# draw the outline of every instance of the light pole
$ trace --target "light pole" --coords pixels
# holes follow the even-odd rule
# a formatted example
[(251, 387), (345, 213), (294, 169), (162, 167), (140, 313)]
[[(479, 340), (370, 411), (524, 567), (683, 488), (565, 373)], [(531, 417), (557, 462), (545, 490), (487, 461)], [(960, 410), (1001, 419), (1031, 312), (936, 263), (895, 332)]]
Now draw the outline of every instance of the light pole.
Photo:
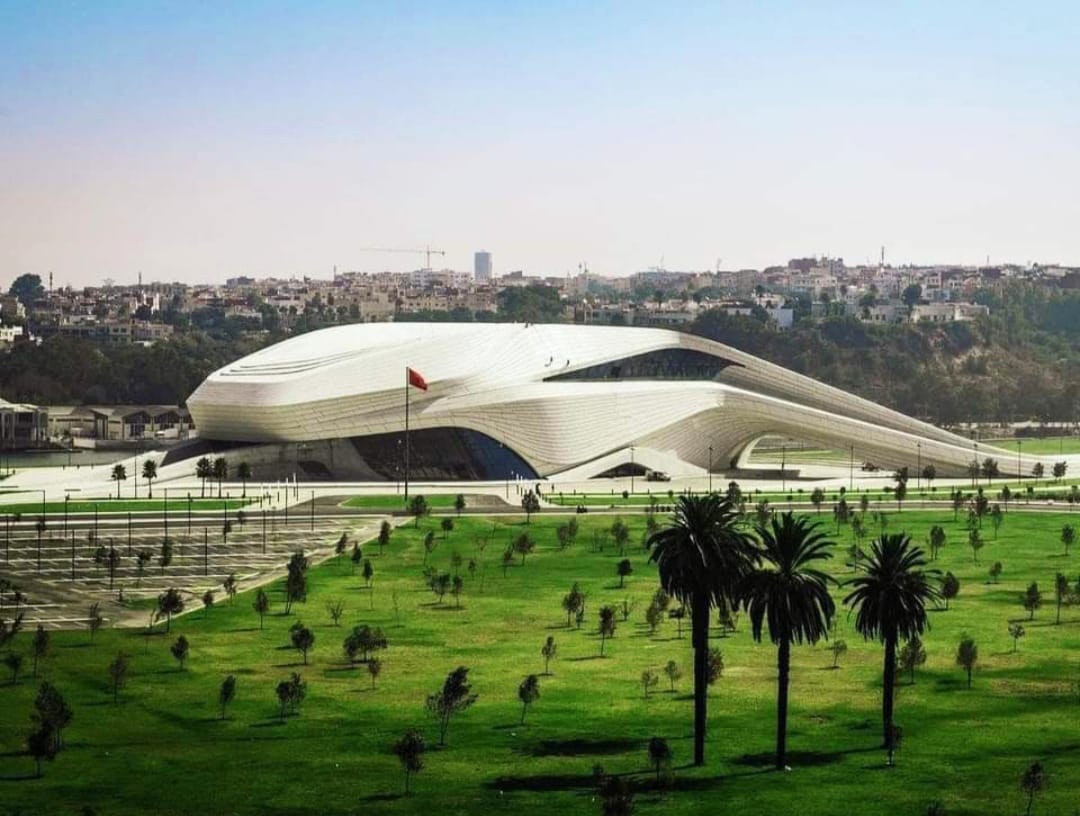
[(917, 489), (921, 489), (921, 441), (917, 441)]
[(1022, 486), (1022, 466), (1021, 462), (1022, 438), (1017, 437), (1017, 480), (1018, 488)]
[(708, 482), (709, 493), (712, 494), (712, 481), (713, 459), (713, 446), (711, 444), (708, 449), (709, 455)]
[(782, 447), (781, 477), (782, 475), (782, 492), (786, 492), (786, 443)]
[(853, 483), (854, 461), (854, 448), (853, 443), (850, 447), (849, 472), (849, 492), (853, 490)]
[(633, 494), (635, 489), (635, 477), (634, 454), (634, 448), (632, 445), (630, 449), (631, 459), (631, 473), (630, 471), (631, 479), (631, 494)]

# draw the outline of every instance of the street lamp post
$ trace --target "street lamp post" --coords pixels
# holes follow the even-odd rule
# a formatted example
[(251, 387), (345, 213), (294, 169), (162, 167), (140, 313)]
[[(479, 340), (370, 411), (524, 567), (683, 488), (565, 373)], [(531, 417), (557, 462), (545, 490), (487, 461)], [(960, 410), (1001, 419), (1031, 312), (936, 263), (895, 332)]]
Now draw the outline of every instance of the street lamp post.
[(854, 448), (853, 443), (850, 447), (849, 472), (849, 491), (853, 491), (853, 484), (854, 462)]
[(917, 489), (921, 489), (921, 440), (917, 444)]
[(786, 492), (786, 444), (782, 446), (782, 459), (781, 466), (782, 488), (782, 492)]
[(713, 460), (713, 447), (711, 444), (708, 449), (709, 453), (708, 483), (708, 487), (710, 495), (712, 492), (712, 482)]
[(1018, 437), (1017, 440), (1017, 479), (1018, 489), (1022, 484), (1022, 465), (1021, 461), (1022, 439)]
[(633, 494), (635, 490), (635, 477), (634, 454), (634, 448), (633, 446), (630, 447), (631, 461), (631, 494)]

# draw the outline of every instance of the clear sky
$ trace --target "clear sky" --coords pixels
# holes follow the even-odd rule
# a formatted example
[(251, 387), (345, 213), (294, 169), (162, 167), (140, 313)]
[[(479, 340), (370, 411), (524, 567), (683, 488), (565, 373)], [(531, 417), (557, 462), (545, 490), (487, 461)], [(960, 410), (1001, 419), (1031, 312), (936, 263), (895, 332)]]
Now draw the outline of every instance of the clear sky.
[(584, 262), (597, 274), (626, 274), (662, 263), (669, 269), (760, 266), (824, 252), (856, 263), (876, 258), (882, 244), (891, 262), (1080, 262), (1080, 4), (1073, 2), (813, 2), (479, 2), (295, 3), (0, 0), (0, 287), (22, 272), (55, 273), (57, 285), (152, 279), (207, 281), (238, 274), (329, 276), (331, 268), (374, 270), (416, 268), (423, 257), (370, 253), (364, 247), (435, 247), (447, 250), (446, 265), (469, 270), (474, 249), (492, 251), (496, 273), (565, 274)]

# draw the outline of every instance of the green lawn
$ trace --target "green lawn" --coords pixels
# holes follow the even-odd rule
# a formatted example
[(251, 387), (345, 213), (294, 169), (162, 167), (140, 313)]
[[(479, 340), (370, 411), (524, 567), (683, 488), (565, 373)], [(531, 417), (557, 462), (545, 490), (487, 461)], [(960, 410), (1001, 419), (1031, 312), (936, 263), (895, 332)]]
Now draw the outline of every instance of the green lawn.
[[(691, 754), (690, 641), (668, 620), (650, 637), (643, 618), (656, 576), (640, 547), (645, 514), (629, 512), (633, 574), (619, 590), (612, 547), (598, 553), (592, 543), (613, 517), (581, 516), (577, 543), (561, 552), (555, 542), (556, 516), (537, 517), (529, 528), (514, 517), (463, 517), (430, 558), (436, 569), (450, 571), (452, 553), (481, 562), (473, 576), (466, 570), (461, 609), (449, 598), (440, 606), (422, 580), (423, 536), (439, 518), (399, 528), (383, 556), (372, 543), (364, 548), (376, 571), (371, 593), (345, 557), (311, 570), (309, 600), (284, 617), (280, 581), (272, 587), (273, 610), (261, 632), (250, 594), (174, 621), (170, 636), (123, 631), (57, 633), (41, 673), (60, 689), (75, 711), (64, 752), (35, 780), (32, 761), (21, 753), (37, 682), (28, 677), (0, 689), (0, 800), (12, 813), (77, 813), (85, 803), (106, 814), (167, 813), (303, 814), (394, 813), (600, 813), (589, 783), (594, 765), (631, 777), (640, 788), (637, 814), (922, 814), (932, 799), (943, 799), (949, 814), (1013, 814), (1024, 811), (1017, 778), (1034, 758), (1044, 761), (1053, 780), (1034, 813), (1072, 814), (1080, 794), (1080, 695), (1080, 607), (1067, 608), (1056, 626), (1050, 593), (1055, 572), (1080, 573), (1080, 546), (1066, 559), (1057, 538), (1071, 516), (1010, 513), (996, 540), (988, 523), (978, 565), (952, 512), (890, 514), (890, 532), (905, 526), (921, 540), (931, 522), (945, 525), (949, 540), (937, 565), (958, 575), (962, 588), (950, 611), (933, 612), (926, 667), (899, 687), (896, 717), (906, 733), (897, 768), (885, 769), (880, 743), (880, 646), (862, 641), (843, 612), (834, 633), (850, 647), (835, 671), (825, 644), (794, 648), (790, 721), (790, 774), (769, 771), (774, 737), (775, 649), (752, 642), (744, 619), (733, 637), (713, 639), (724, 652), (725, 675), (711, 690), (707, 766), (687, 768)], [(437, 735), (423, 701), (457, 665), (467, 666), (479, 701), (450, 725), (448, 747), (430, 751), (411, 798), (401, 798), (402, 776), (389, 746), (406, 728), (421, 727), (430, 744)], [(345, 664), (340, 647), (349, 625), (382, 625), (390, 642), (375, 691), (363, 669)], [(548, 634), (556, 638), (560, 652), (523, 727), (515, 689), (526, 673), (543, 671), (539, 650)], [(668, 738), (675, 752), (675, 787), (661, 794), (651, 787), (644, 745), (654, 734)], [(279, 723), (273, 688), (294, 669), (310, 684), (299, 715)], [(626, 600), (636, 605), (600, 658), (596, 610)], [(566, 628), (559, 601), (576, 580), (588, 594), (588, 619), (581, 631)], [(662, 684), (647, 700), (638, 681), (643, 669), (659, 669), (676, 659), (685, 674), (673, 694)], [(116, 706), (107, 691), (106, 666), (120, 649), (132, 654), (131, 678)], [(953, 659), (963, 632), (976, 638), (982, 660), (970, 691)], [(502, 575), (501, 554), (506, 543), (526, 528), (539, 542), (535, 553)], [(314, 629), (317, 640), (307, 668), (288, 645), (288, 627), (299, 618)], [(1029, 624), (1018, 597), (1030, 581), (1039, 581), (1047, 603)], [(217, 686), (231, 672), (239, 687), (227, 721), (217, 719)], [(188, 668), (180, 673), (167, 648), (181, 632), (192, 641)], [(1028, 632), (1013, 655), (1006, 626), (1021, 617)], [(338, 598), (347, 604), (342, 628), (332, 626), (325, 604)], [(832, 567), (841, 580), (852, 576), (839, 554), (851, 543), (846, 529)], [(986, 583), (987, 567), (997, 559), (1005, 565), (1000, 585)], [(28, 652), (29, 634), (17, 637), (15, 651)]]
[[(162, 512), (165, 506), (165, 499), (144, 500), (106, 499), (96, 500), (73, 500), (68, 503), (68, 514), (91, 513), (96, 509), (99, 513)], [(251, 503), (251, 500), (231, 499), (193, 499), (190, 506), (193, 511), (227, 510), (240, 509)], [(41, 502), (23, 502), (0, 505), (0, 514), (12, 514), (19, 513), (25, 515), (35, 514), (40, 515), (42, 508)], [(169, 498), (168, 509), (170, 513), (186, 512), (188, 505), (187, 499)], [(45, 512), (49, 514), (62, 514), (65, 510), (65, 501), (55, 502), (51, 501), (45, 503)], [(23, 498), (28, 494), (23, 494), (19, 498)]]
[[(821, 463), (825, 462), (846, 464), (850, 459), (847, 451), (834, 449), (789, 447), (784, 450), (777, 446), (757, 448), (751, 454), (751, 461), (761, 463), (766, 462), (779, 464), (783, 458), (790, 463), (797, 464), (801, 462)], [(1021, 450), (1032, 455), (1055, 455), (1080, 453), (1080, 436), (1057, 436), (1053, 437), (1029, 437), (1020, 439)], [(979, 439), (980, 443), (1013, 451), (1017, 451), (1017, 439), (1012, 437), (997, 439)]]
[(848, 464), (851, 454), (847, 451), (823, 448), (806, 448), (790, 447), (785, 450), (778, 447), (756, 448), (750, 455), (750, 463), (772, 463), (779, 464), (783, 462), (795, 466), (801, 463), (809, 463)]
[[(376, 510), (394, 510), (405, 509), (406, 503), (403, 495), (360, 495), (352, 497), (342, 502), (342, 506), (352, 508), (358, 508)], [(429, 507), (440, 509), (450, 509), (454, 507), (456, 495), (442, 494), (430, 495), (424, 494)]]
[[(1080, 453), (1080, 436), (1067, 436), (1065, 437), (1026, 438), (1019, 440), (1020, 451), (1033, 455), (1044, 455), (1048, 456)], [(1014, 438), (1007, 439), (993, 439), (983, 440), (987, 444), (1013, 451), (1018, 449), (1018, 440)]]
[[(571, 507), (582, 505), (596, 507), (648, 507), (653, 500), (659, 505), (671, 505), (674, 500), (662, 486), (650, 493), (639, 488), (625, 497), (619, 492), (578, 494), (553, 492), (544, 494), (544, 500), (553, 505)], [(1002, 488), (1007, 484), (1011, 492), (1011, 501), (1024, 501), (1028, 486), (1033, 488), (1035, 498), (1066, 501), (1078, 479), (1060, 479), (1026, 480), (1019, 484), (1000, 479), (988, 484), (983, 480), (981, 485), (991, 501), (999, 502)], [(791, 482), (786, 491), (756, 489), (742, 494), (749, 505), (765, 499), (774, 504), (790, 502), (807, 504), (815, 488), (811, 484)], [(826, 489), (824, 506), (829, 508), (843, 496), (856, 510), (862, 496), (866, 495), (872, 502), (881, 502), (884, 510), (895, 509), (894, 492), (877, 489), (857, 489), (842, 494), (838, 488)], [(913, 507), (921, 501), (951, 501), (952, 486), (917, 487), (915, 481), (909, 481), (904, 507)], [(713, 490), (722, 493), (726, 491), (728, 482), (722, 478), (714, 478)], [(960, 487), (969, 498), (976, 489), (969, 482)]]

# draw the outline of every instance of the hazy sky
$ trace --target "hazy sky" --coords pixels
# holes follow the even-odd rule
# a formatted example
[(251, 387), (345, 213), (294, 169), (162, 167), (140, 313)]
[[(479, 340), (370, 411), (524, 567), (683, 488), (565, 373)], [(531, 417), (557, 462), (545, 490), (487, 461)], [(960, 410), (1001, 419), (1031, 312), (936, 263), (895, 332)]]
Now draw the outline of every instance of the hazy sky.
[(662, 262), (672, 269), (757, 266), (824, 252), (858, 263), (876, 257), (883, 243), (890, 261), (1080, 261), (1080, 6), (1074, 2), (757, 2), (685, 4), (665, 2), (247, 3), (0, 0), (0, 287), (23, 272), (55, 273), (57, 285), (133, 279), (220, 280), (235, 274), (329, 276), (331, 268), (376, 270), (416, 268), (423, 257), (363, 252), (363, 247), (435, 247), (447, 250), (446, 265), (469, 270), (474, 249), (492, 251), (496, 270), (562, 275), (583, 261), (598, 274), (628, 274)]

